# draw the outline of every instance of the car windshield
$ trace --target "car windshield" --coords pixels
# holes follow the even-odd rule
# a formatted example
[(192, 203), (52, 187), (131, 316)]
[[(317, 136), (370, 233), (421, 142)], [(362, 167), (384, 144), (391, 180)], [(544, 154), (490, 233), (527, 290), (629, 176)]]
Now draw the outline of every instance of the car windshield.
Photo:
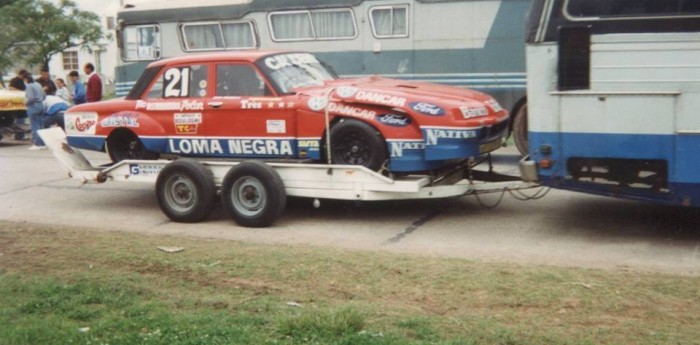
[(294, 92), (294, 89), (311, 86), (323, 86), (325, 81), (333, 80), (337, 78), (335, 74), (331, 69), (327, 68), (312, 55), (307, 53), (290, 53), (268, 56), (263, 58), (257, 62), (258, 66), (267, 75), (274, 86), (281, 94), (289, 94)]

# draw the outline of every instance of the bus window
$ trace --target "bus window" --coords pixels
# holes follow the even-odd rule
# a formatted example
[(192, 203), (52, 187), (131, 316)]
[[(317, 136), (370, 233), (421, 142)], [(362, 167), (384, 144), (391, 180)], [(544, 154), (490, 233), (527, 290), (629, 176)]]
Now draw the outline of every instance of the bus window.
[(350, 10), (329, 10), (327, 11), (312, 11), (311, 14), (312, 22), (315, 30), (316, 38), (321, 39), (331, 39), (352, 38), (356, 36), (356, 30), (352, 13)]
[(566, 6), (565, 10), (568, 16), (573, 19), (589, 18), (612, 19), (618, 19), (648, 17), (670, 17), (675, 16), (700, 15), (700, 2), (695, 0), (624, 0), (620, 1), (598, 0), (568, 0)]
[(182, 26), (182, 36), (184, 40), (184, 47), (186, 51), (222, 50), (227, 49), (253, 49), (257, 47), (257, 40), (255, 35), (254, 24), (250, 21), (242, 22), (213, 22), (187, 23)]
[(257, 42), (252, 22), (230, 22), (228, 23), (222, 23), (221, 26), (223, 33), (225, 44), (227, 48), (235, 48), (239, 49), (250, 48), (257, 48)]
[(159, 28), (155, 25), (148, 25), (144, 26), (138, 26), (126, 27), (123, 31), (123, 36), (124, 48), (122, 52), (122, 56), (124, 60), (154, 60), (160, 58), (160, 49)]
[(270, 13), (268, 18), (273, 40), (278, 41), (330, 40), (343, 39), (351, 39), (357, 37), (357, 30), (353, 13), (350, 9), (328, 9), (324, 10), (298, 11), (274, 12)]
[(199, 24), (187, 24), (183, 25), (183, 34), (186, 50), (207, 50), (222, 49), (224, 48), (222, 32), (218, 23), (203, 23)]
[(408, 37), (408, 6), (382, 6), (380, 7), (374, 7), (370, 10), (371, 26), (373, 31), (373, 35), (378, 38), (395, 38)]

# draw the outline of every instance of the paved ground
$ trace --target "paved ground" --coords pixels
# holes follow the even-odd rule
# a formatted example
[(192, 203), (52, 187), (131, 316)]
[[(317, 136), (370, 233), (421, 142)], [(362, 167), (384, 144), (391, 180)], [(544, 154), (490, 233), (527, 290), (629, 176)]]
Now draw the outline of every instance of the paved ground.
[[(297, 244), (466, 258), (484, 261), (665, 272), (677, 274), (700, 275), (700, 212), (553, 190), (541, 200), (522, 202), (506, 194), (498, 208), (485, 209), (474, 196), (451, 200), (365, 203), (322, 201), (320, 209), (313, 208), (310, 199), (291, 199), (283, 217), (272, 228), (258, 229), (241, 228), (226, 217), (220, 209), (216, 209), (208, 221), (197, 224), (171, 223), (159, 210), (151, 184), (110, 183), (84, 186), (68, 178), (48, 151), (27, 151), (29, 144), (5, 139), (0, 144), (0, 220), (63, 225), (107, 231), (114, 230), (266, 243)], [(505, 148), (496, 156), (500, 171), (515, 172), (517, 157), (512, 148)], [(106, 156), (98, 153), (86, 153), (92, 162), (101, 164), (107, 162)], [(490, 204), (498, 201), (499, 195), (482, 196), (482, 202)]]

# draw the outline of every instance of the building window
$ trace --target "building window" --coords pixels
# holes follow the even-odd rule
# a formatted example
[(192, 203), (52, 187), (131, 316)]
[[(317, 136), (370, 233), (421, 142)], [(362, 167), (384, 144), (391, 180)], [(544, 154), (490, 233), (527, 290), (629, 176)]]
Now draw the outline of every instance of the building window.
[(63, 71), (68, 71), (79, 70), (78, 52), (76, 51), (67, 51), (62, 53), (63, 67)]
[(373, 31), (373, 35), (378, 38), (401, 38), (408, 37), (408, 6), (403, 5), (401, 6), (384, 6), (374, 7), (370, 10), (371, 26)]
[(253, 23), (249, 21), (243, 22), (217, 22), (195, 23), (189, 23), (182, 26), (182, 34), (185, 50), (190, 51), (225, 50), (226, 49), (252, 49), (257, 48), (257, 41)]
[(273, 40), (278, 41), (332, 40), (351, 39), (357, 37), (357, 28), (353, 12), (349, 9), (326, 9), (322, 10), (298, 11), (274, 12), (269, 14), (268, 20), (272, 35)]
[(155, 25), (147, 25), (143, 26), (137, 26), (127, 27), (123, 30), (122, 37), (123, 45), (122, 56), (124, 60), (154, 60), (160, 58), (160, 53), (161, 49), (159, 27)]

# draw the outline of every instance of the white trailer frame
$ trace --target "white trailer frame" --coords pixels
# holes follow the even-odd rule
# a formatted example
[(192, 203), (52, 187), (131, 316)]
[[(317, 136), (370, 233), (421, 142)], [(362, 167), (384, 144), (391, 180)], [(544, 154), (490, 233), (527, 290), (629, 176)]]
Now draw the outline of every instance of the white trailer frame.
[[(438, 178), (426, 175), (411, 175), (391, 178), (361, 166), (300, 163), (265, 162), (263, 165), (256, 161), (258, 166), (268, 166), (279, 178), (285, 196), (304, 197), (308, 198), (367, 201), (450, 198), (480, 193), (499, 192), (509, 190), (533, 188), (540, 186), (528, 179), (515, 181), (489, 182), (463, 178), (463, 170), (455, 170), (453, 175), (445, 174)], [(48, 129), (40, 130), (39, 134), (49, 149), (65, 169), (70, 177), (86, 184), (103, 183), (109, 181), (156, 183), (158, 192), (159, 177), (162, 171), (172, 163), (181, 160), (125, 160), (106, 167), (94, 167), (80, 151), (68, 145), (65, 133), (58, 127)], [(213, 187), (220, 189), (225, 185), (227, 176), (235, 166), (251, 162), (230, 160), (182, 159), (192, 161), (211, 172)], [(251, 226), (269, 226), (279, 214), (271, 214), (261, 221), (248, 224), (232, 215), (239, 224)], [(520, 163), (521, 176), (536, 176), (534, 165), (524, 159)], [(193, 221), (185, 219), (175, 219), (164, 209), (165, 213), (174, 220)], [(278, 211), (272, 213), (281, 213), (284, 207), (284, 201)]]

